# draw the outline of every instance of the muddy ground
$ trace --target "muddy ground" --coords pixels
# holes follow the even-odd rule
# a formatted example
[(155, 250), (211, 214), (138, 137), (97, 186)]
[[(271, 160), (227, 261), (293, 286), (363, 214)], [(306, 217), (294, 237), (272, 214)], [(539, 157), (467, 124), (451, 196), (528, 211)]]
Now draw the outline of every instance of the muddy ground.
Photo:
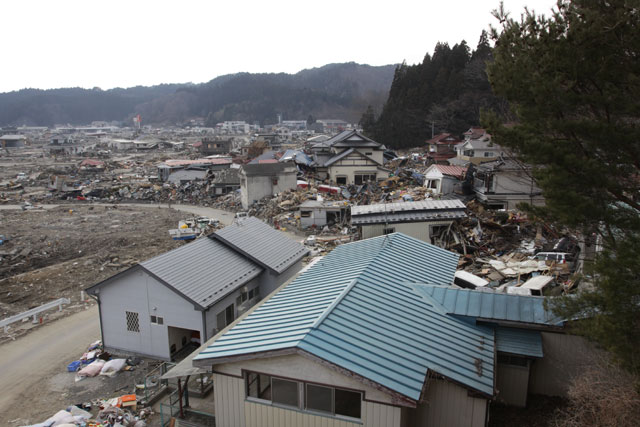
[[(81, 290), (137, 263), (179, 246), (184, 243), (173, 241), (168, 234), (168, 229), (177, 227), (178, 221), (190, 215), (175, 210), (146, 207), (129, 207), (114, 205), (76, 204), (72, 206), (59, 207), (48, 210), (28, 210), (0, 211), (0, 234), (10, 238), (0, 246), (0, 318), (5, 318), (62, 297), (70, 298), (72, 307), (83, 308), (84, 304), (93, 302), (85, 295), (81, 298)], [(55, 312), (50, 312), (48, 316), (56, 316)], [(14, 338), (18, 328), (14, 327)]]

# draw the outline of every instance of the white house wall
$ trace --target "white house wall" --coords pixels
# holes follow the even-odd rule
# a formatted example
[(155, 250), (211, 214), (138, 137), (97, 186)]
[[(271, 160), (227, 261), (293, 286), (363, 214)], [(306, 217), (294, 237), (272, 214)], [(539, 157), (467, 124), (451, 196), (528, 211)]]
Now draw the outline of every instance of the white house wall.
[(414, 410), (407, 410), (409, 418), (407, 425), (414, 427), (430, 427), (434, 426), (459, 427), (484, 427), (485, 423), (487, 404), (487, 400), (483, 398), (470, 396), (468, 390), (451, 382), (442, 380), (432, 380), (428, 383), (425, 401)]
[[(287, 190), (294, 189), (297, 187), (296, 172), (288, 172), (273, 176), (256, 176), (252, 175), (246, 176), (243, 175), (241, 179), (241, 200), (243, 208), (246, 209), (253, 203), (267, 196), (272, 196)], [(273, 184), (273, 179), (277, 179), (277, 184)]]
[[(226, 309), (230, 304), (234, 304), (234, 319), (238, 317), (256, 303), (267, 296), (285, 282), (299, 272), (302, 267), (302, 259), (297, 262), (282, 273), (278, 274), (266, 269), (260, 275), (253, 279), (245, 285), (232, 292), (206, 311), (206, 321), (207, 335), (206, 339), (210, 338), (223, 328), (217, 325), (217, 314)], [(259, 286), (259, 298), (256, 299), (251, 306), (247, 306), (244, 311), (239, 312), (236, 303), (236, 298), (241, 295), (243, 288), (250, 290)]]
[(267, 271), (263, 278), (261, 275), (261, 290), (260, 294), (262, 298), (267, 296), (288, 280), (296, 275), (303, 267), (302, 262), (302, 258), (299, 261), (293, 264), (287, 269), (283, 272), (279, 274), (275, 273), (271, 271)]
[[(249, 290), (260, 285), (260, 279), (265, 273), (263, 273), (246, 284), (232, 292), (216, 303), (206, 311), (206, 321), (207, 335), (205, 340), (210, 338), (218, 332), (218, 328), (216, 315), (227, 308), (230, 304), (234, 304), (234, 318), (238, 317), (238, 308), (236, 305), (236, 298), (242, 293), (242, 289), (246, 287)], [(254, 301), (258, 302), (259, 300)]]
[[(164, 359), (170, 359), (170, 348), (168, 338), (168, 326), (199, 331), (202, 337), (202, 313), (196, 309), (192, 304), (145, 272), (141, 270), (134, 270), (111, 283), (99, 289), (101, 325), (105, 347), (112, 350), (117, 350)], [(140, 332), (127, 332), (126, 311), (138, 313)], [(163, 317), (163, 325), (151, 324), (150, 319), (151, 315)]]
[(401, 223), (379, 224), (363, 225), (361, 226), (362, 234), (362, 239), (366, 239), (383, 235), (385, 228), (393, 228), (395, 232), (401, 232), (415, 238), (419, 239), (428, 243), (431, 243), (430, 238), (430, 226), (439, 225), (448, 225), (452, 221), (433, 221), (431, 222), (417, 222)]
[[(348, 377), (299, 355), (284, 356), (249, 360), (233, 363), (214, 365), (214, 380), (216, 415), (216, 424), (236, 427), (251, 426), (297, 427), (310, 426), (344, 427), (362, 425), (368, 427), (400, 427), (401, 415), (401, 407), (391, 405), (392, 400), (390, 395), (367, 385), (355, 379)], [(243, 369), (298, 380), (357, 390), (364, 392), (361, 410), (362, 417), (361, 422), (347, 421), (332, 417), (316, 415), (299, 410), (285, 409), (267, 404), (246, 401)]]
[(336, 183), (338, 177), (346, 177), (347, 184), (354, 184), (355, 180), (355, 175), (367, 174), (371, 175), (376, 174), (376, 181), (385, 179), (388, 177), (388, 173), (380, 170), (377, 168), (383, 163), (377, 164), (369, 159), (364, 158), (360, 155), (354, 152), (339, 160), (328, 167), (328, 175), (329, 179), (332, 183)]

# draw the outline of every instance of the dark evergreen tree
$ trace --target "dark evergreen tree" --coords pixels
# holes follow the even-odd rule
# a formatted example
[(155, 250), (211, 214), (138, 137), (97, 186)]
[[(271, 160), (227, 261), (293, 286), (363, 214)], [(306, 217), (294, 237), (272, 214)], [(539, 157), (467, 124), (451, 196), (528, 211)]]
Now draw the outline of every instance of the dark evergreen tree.
[(309, 115), (306, 122), (308, 126), (312, 125), (312, 124), (316, 123), (316, 120), (313, 115), (309, 114)]
[(546, 208), (534, 210), (538, 214), (583, 230), (586, 235), (592, 232), (600, 234), (606, 250), (595, 265), (596, 288), (592, 291), (581, 293), (577, 299), (567, 298), (555, 307), (562, 315), (570, 317), (588, 315), (583, 331), (613, 352), (625, 366), (636, 373), (640, 373), (640, 205), (640, 11), (638, 1), (616, 0), (603, 1), (583, 0), (561, 0), (550, 19), (528, 11), (518, 20), (510, 19), (502, 8), (494, 13), (501, 24), (501, 29), (492, 31), (497, 46), (493, 50), (494, 61), (489, 67), (489, 78), (495, 92), (510, 103), (516, 125), (505, 127), (495, 114), (487, 114), (484, 121), (497, 143), (510, 148), (536, 167), (535, 174), (546, 198)]
[(479, 124), (480, 109), (497, 109), (500, 105), (496, 97), (492, 94), (485, 70), (486, 64), (491, 58), (488, 36), (484, 31), (476, 49), (473, 53), (465, 41), (451, 47), (446, 43), (438, 43), (432, 55), (426, 54), (422, 63), (410, 66), (404, 63), (397, 67), (388, 98), (374, 128), (374, 139), (396, 148), (421, 146), (425, 140), (431, 138), (432, 123), (437, 132), (446, 131), (461, 133), (473, 125)]
[(376, 120), (375, 113), (373, 108), (370, 104), (366, 110), (363, 114), (359, 122), (359, 125), (362, 129), (364, 134), (368, 136), (373, 136), (375, 133), (375, 128)]

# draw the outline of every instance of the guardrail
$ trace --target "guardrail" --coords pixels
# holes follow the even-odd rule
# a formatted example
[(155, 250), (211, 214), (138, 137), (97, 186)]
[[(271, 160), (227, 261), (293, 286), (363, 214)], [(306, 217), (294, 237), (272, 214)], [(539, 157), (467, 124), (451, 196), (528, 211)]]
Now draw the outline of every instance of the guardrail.
[(38, 322), (36, 316), (41, 312), (49, 310), (53, 308), (58, 307), (59, 311), (62, 311), (62, 304), (69, 304), (70, 300), (67, 298), (60, 298), (60, 299), (44, 304), (40, 306), (16, 315), (10, 317), (2, 320), (0, 320), (0, 327), (3, 327), (5, 334), (8, 330), (8, 326), (13, 323), (20, 321), (23, 319), (33, 316), (34, 323)]

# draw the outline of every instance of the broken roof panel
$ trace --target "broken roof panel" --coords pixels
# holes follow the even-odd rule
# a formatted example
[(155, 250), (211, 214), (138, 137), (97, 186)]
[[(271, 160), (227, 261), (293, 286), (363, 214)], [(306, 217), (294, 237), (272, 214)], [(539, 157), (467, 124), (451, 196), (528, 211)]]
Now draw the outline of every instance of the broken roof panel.
[(202, 238), (195, 241), (140, 263), (143, 268), (168, 286), (198, 305), (205, 308), (211, 305), (227, 293), (257, 276), (262, 272), (263, 268), (220, 242), (206, 238)]
[(438, 373), (488, 395), (493, 395), (494, 367), (494, 335), (491, 329), (474, 325), (444, 314), (417, 293), (406, 282), (427, 281), (444, 285), (451, 282), (459, 256), (400, 233), (393, 233), (340, 246), (276, 294), (196, 357), (196, 364), (216, 363), (216, 359), (229, 361), (238, 356), (273, 350), (299, 349), (416, 401), (420, 398), (428, 370)]
[(308, 252), (307, 248), (254, 217), (239, 219), (233, 224), (215, 232), (210, 237), (218, 240), (245, 255), (258, 264), (280, 274), (304, 257)]
[(489, 291), (482, 291), (430, 285), (415, 285), (416, 290), (435, 304), (439, 305), (444, 313), (486, 320), (492, 320), (547, 325), (558, 325), (563, 322), (544, 308), (544, 297), (507, 294)]

